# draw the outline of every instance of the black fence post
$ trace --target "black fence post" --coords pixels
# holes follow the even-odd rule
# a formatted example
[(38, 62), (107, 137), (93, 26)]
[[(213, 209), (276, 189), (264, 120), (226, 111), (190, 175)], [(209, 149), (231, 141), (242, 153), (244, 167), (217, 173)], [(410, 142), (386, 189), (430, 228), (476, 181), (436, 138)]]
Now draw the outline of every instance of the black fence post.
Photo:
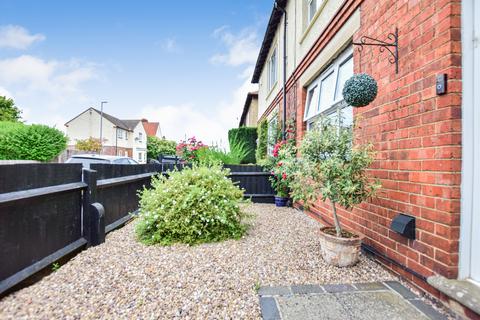
[(95, 246), (105, 242), (105, 211), (103, 205), (97, 202), (90, 204), (90, 209), (89, 207), (91, 222), (91, 227), (90, 232), (91, 238), (90, 245)]
[(93, 211), (90, 205), (96, 202), (97, 184), (97, 171), (88, 169), (83, 169), (83, 182), (88, 185), (85, 191), (84, 190), (82, 207), (83, 209), (83, 236), (88, 241), (88, 246), (92, 245), (93, 230), (92, 229), (94, 217)]

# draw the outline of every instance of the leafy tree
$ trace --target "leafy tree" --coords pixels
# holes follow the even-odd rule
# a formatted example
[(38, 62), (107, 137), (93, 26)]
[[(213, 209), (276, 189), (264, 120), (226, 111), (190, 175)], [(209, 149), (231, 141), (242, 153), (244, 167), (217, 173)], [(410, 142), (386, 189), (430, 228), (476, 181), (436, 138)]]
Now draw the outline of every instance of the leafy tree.
[(337, 204), (348, 209), (372, 197), (380, 186), (379, 181), (371, 181), (366, 171), (374, 159), (374, 152), (371, 145), (353, 145), (353, 137), (351, 128), (340, 128), (331, 125), (327, 122), (322, 122), (319, 130), (308, 131), (302, 143), (300, 150), (301, 158), (299, 171), (295, 176), (292, 187), (294, 201), (302, 200), (306, 207), (319, 198), (323, 201), (330, 200), (332, 207), (336, 234), (339, 238), (343, 234), (337, 214)]
[(147, 159), (157, 159), (160, 154), (165, 155), (176, 155), (176, 147), (177, 145), (175, 141), (163, 139), (154, 136), (152, 137), (147, 137)]
[(62, 152), (67, 147), (67, 138), (62, 132), (57, 129), (42, 125), (27, 125), (22, 124), (13, 126), (6, 130), (4, 134), (0, 135), (0, 159), (5, 160), (34, 160), (46, 162), (52, 160)]
[(20, 120), (21, 118), (21, 110), (17, 107), (16, 107), (14, 102), (12, 99), (8, 99), (4, 96), (0, 96), (0, 121), (5, 121), (16, 122)]
[(82, 151), (93, 152), (97, 152), (97, 153), (101, 151), (102, 147), (100, 140), (100, 139), (89, 137), (88, 139), (80, 140), (77, 141), (76, 145), (76, 149)]

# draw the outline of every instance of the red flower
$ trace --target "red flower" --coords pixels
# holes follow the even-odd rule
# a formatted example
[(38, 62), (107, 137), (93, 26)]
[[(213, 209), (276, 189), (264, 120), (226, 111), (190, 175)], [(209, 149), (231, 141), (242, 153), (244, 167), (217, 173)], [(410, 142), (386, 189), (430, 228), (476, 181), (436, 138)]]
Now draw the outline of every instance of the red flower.
[(282, 175), (282, 179), (285, 180), (287, 179), (287, 176), (285, 172), (283, 172)]

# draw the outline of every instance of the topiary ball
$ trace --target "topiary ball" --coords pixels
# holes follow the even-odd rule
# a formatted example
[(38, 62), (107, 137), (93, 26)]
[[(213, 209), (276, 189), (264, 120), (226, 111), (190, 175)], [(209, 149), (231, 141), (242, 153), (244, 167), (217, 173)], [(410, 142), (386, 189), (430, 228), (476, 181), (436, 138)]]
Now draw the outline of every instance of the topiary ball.
[(373, 101), (376, 97), (378, 88), (376, 80), (367, 74), (362, 73), (360, 74), (356, 74), (346, 81), (343, 90), (343, 96), (346, 103), (351, 106), (356, 107), (362, 107), (367, 105)]

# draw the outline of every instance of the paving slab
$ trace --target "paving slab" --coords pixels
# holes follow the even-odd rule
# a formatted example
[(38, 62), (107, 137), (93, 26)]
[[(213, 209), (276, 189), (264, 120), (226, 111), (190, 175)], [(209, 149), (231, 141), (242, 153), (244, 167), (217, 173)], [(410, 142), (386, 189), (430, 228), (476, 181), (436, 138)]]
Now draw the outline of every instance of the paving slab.
[(260, 294), (260, 301), (263, 319), (296, 320), (340, 319), (345, 320), (413, 320), (446, 319), (446, 317), (424, 302), (416, 295), (400, 283), (395, 281), (379, 282), (348, 284), (300, 285), (260, 288), (259, 293), (267, 293), (267, 296)]

